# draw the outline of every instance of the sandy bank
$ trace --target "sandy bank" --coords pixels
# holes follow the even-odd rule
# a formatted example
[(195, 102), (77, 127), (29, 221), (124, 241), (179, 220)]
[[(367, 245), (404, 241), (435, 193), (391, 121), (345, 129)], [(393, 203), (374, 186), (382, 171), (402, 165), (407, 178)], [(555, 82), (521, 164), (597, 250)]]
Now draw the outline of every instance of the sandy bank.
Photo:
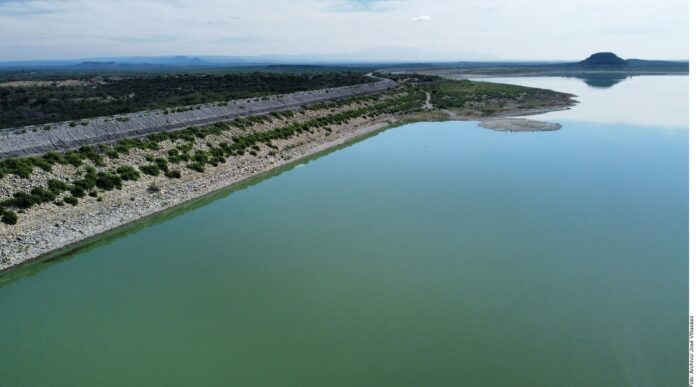
[(479, 124), (480, 127), (499, 131), (515, 131), (519, 132), (528, 131), (552, 131), (561, 129), (561, 125), (557, 123), (546, 122), (542, 121), (532, 120), (524, 118), (496, 118), (483, 120)]

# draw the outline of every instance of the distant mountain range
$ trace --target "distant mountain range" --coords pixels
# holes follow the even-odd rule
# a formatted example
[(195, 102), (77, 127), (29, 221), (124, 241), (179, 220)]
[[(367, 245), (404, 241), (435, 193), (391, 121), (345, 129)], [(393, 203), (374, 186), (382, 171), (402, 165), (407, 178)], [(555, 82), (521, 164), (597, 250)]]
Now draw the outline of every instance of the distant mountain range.
[(382, 66), (398, 65), (412, 67), (467, 67), (471, 68), (494, 67), (538, 67), (564, 69), (574, 68), (603, 69), (675, 68), (681, 71), (688, 71), (688, 61), (663, 61), (632, 59), (623, 59), (611, 52), (596, 53), (579, 62), (555, 61), (504, 61), (486, 53), (469, 52), (449, 53), (398, 47), (382, 47), (350, 53), (322, 54), (241, 56), (169, 56), (149, 57), (145, 56), (93, 58), (70, 60), (26, 61), (0, 62), (0, 68), (45, 68), (86, 69), (155, 69), (163, 67), (172, 68), (202, 68), (243, 67), (286, 65), (294, 66), (301, 65), (336, 65), (355, 66), (359, 65)]
[(148, 57), (144, 56), (122, 57), (105, 57), (68, 60), (49, 60), (0, 62), (0, 67), (49, 67), (72, 66), (92, 67), (141, 66), (205, 67), (236, 66), (258, 66), (278, 64), (316, 64), (323, 65), (348, 64), (352, 65), (363, 64), (387, 64), (402, 63), (451, 62), (464, 60), (475, 61), (490, 61), (499, 59), (493, 55), (477, 52), (442, 52), (399, 47), (379, 47), (350, 53), (282, 55), (271, 54), (254, 56), (170, 56)]

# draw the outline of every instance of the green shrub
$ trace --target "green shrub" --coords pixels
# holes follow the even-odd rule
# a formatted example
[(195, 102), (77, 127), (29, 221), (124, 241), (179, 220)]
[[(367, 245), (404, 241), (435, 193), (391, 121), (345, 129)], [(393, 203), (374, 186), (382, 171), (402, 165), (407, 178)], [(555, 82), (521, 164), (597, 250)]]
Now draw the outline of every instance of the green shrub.
[(147, 164), (149, 165), (139, 166), (140, 171), (148, 175), (154, 176), (158, 176), (160, 172), (160, 169), (157, 164)]
[(193, 157), (193, 159), (195, 162), (202, 163), (204, 164), (208, 162), (208, 159), (209, 157), (207, 153), (203, 151), (196, 151)]
[(85, 196), (85, 191), (82, 187), (78, 186), (73, 186), (70, 190), (71, 195), (77, 198), (81, 198)]
[(130, 149), (138, 147), (142, 147), (142, 141), (139, 139), (128, 138), (124, 138), (119, 140), (117, 144), (114, 148), (118, 153), (125, 154), (129, 153)]
[(159, 144), (155, 141), (149, 141), (145, 144), (145, 148), (147, 149), (154, 150), (158, 150), (160, 149)]
[[(82, 179), (74, 182), (74, 187), (80, 188), (82, 190), (82, 194), (84, 197), (84, 191), (88, 191), (92, 189), (96, 186), (97, 175), (96, 171), (94, 167), (89, 166), (85, 168), (85, 177)], [(70, 192), (73, 192), (72, 188)], [(74, 196), (78, 196), (76, 195), (73, 193)]]
[(7, 159), (0, 161), (0, 176), (3, 176), (7, 174), (14, 174), (20, 177), (25, 178), (30, 177), (33, 170), (33, 163), (29, 159), (23, 158), (7, 158)]
[(154, 160), (155, 164), (157, 165), (159, 169), (165, 173), (168, 172), (169, 168), (168, 167), (168, 162), (166, 159), (159, 157)]
[(103, 156), (99, 153), (95, 147), (89, 146), (84, 146), (79, 149), (79, 154), (84, 158), (91, 160), (95, 165), (100, 166), (104, 166)]
[(55, 200), (56, 194), (51, 191), (41, 187), (36, 187), (31, 190), (31, 194), (34, 198), (34, 203), (40, 203), (49, 202)]
[(60, 164), (64, 163), (63, 155), (57, 152), (54, 151), (48, 152), (41, 157), (52, 164)]
[(120, 189), (122, 188), (122, 180), (119, 175), (105, 172), (99, 172), (96, 178), (95, 185), (99, 188), (109, 191), (115, 188)]
[(11, 204), (19, 208), (23, 209), (27, 209), (36, 204), (36, 198), (28, 193), (19, 191), (13, 194), (13, 199), (11, 199)]
[(3, 210), (2, 212), (2, 216), (0, 220), (4, 223), (9, 225), (13, 225), (17, 223), (18, 217), (16, 213), (10, 210)]
[(64, 153), (64, 162), (73, 166), (78, 167), (82, 165), (82, 158), (80, 154), (74, 151), (69, 151)]
[(122, 180), (127, 181), (136, 181), (140, 178), (140, 174), (136, 169), (131, 166), (119, 166), (116, 171), (120, 176)]
[(120, 157), (120, 153), (115, 150), (116, 149), (110, 148), (106, 150), (105, 149), (105, 153), (109, 158), (113, 159), (116, 159)]
[(34, 165), (44, 170), (45, 171), (50, 172), (52, 169), (53, 163), (41, 157), (33, 157), (28, 160)]
[(181, 176), (181, 175), (180, 171), (176, 170), (171, 170), (165, 173), (165, 175), (166, 177), (171, 178), (180, 178)]
[(200, 172), (204, 172), (205, 166), (205, 164), (201, 162), (197, 161), (196, 162), (190, 163), (187, 166), (187, 168)]
[(64, 199), (64, 202), (72, 205), (75, 206), (78, 204), (78, 200), (76, 197), (72, 196), (69, 196)]
[(56, 179), (49, 179), (48, 182), (48, 189), (52, 192), (56, 194), (58, 194), (69, 189), (69, 187), (66, 183)]

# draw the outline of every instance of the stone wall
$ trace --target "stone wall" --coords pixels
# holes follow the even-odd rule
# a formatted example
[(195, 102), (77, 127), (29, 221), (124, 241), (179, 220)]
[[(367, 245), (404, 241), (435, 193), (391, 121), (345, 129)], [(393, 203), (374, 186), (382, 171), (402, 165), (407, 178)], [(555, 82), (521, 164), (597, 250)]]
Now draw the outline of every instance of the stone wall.
[(220, 104), (216, 103), (189, 106), (186, 111), (165, 114), (163, 110), (145, 111), (121, 115), (80, 120), (75, 123), (66, 122), (51, 124), (50, 130), (44, 130), (45, 125), (29, 126), (21, 128), (3, 129), (0, 133), (0, 158), (38, 154), (50, 151), (64, 151), (86, 145), (110, 142), (126, 137), (133, 137), (166, 130), (178, 130), (194, 125), (200, 126), (244, 116), (254, 115), (299, 108), (304, 105), (380, 92), (396, 87), (396, 83), (386, 78), (373, 83), (293, 93), (260, 98), (235, 100)]

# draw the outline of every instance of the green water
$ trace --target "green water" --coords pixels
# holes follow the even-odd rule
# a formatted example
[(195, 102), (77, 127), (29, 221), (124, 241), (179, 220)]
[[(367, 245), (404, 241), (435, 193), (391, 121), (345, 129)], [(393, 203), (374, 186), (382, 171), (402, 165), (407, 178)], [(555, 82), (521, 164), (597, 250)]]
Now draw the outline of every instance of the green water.
[[(686, 382), (688, 206), (688, 131), (685, 125), (662, 126), (594, 117), (565, 117), (557, 112), (563, 130), (544, 133), (501, 133), (481, 129), (471, 122), (417, 123), (389, 130), (256, 183), (148, 221), (132, 229), (101, 240), (69, 256), (16, 270), (0, 277), (0, 385), (8, 386), (180, 385), (299, 386), (674, 386)], [(646, 82), (637, 77), (606, 90), (590, 90), (572, 80), (554, 80), (556, 90), (599, 94), (611, 104), (626, 103), (614, 97), (623, 85)], [(664, 78), (667, 85), (686, 83), (686, 77)], [(647, 95), (656, 86), (642, 84)]]

